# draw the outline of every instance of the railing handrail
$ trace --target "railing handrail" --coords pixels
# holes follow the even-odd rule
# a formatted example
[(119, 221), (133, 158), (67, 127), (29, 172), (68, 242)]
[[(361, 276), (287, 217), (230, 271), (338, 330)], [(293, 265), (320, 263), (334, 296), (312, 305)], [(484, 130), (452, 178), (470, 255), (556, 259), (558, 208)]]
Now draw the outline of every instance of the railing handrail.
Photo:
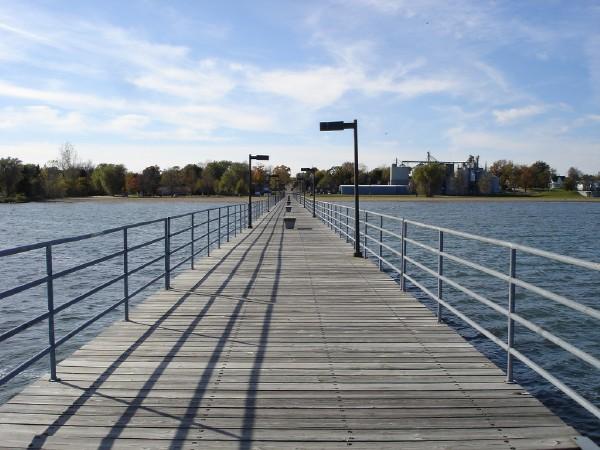
[[(210, 248), (216, 245), (220, 248), (222, 235), (229, 241), (231, 234), (241, 233), (248, 218), (248, 204), (244, 202), (207, 208), (176, 215), (124, 225), (99, 231), (0, 250), (0, 258), (19, 254), (38, 249), (46, 249), (46, 272), (44, 276), (0, 292), (0, 301), (7, 298), (41, 285), (47, 284), (48, 310), (9, 329), (0, 333), (0, 343), (47, 319), (48, 323), (49, 343), (47, 347), (10, 370), (0, 378), (0, 387), (46, 355), (50, 355), (50, 380), (56, 380), (56, 364), (55, 349), (82, 330), (121, 305), (125, 305), (125, 321), (129, 320), (129, 300), (162, 278), (165, 280), (165, 289), (169, 289), (171, 273), (189, 261), (193, 270), (195, 257), (205, 251), (210, 257)], [(123, 257), (123, 271), (121, 275), (111, 277), (86, 292), (55, 307), (53, 302), (54, 294), (54, 280), (120, 257)], [(77, 265), (55, 272), (52, 268), (53, 259), (52, 250), (55, 246), (122, 232), (123, 248)], [(124, 296), (57, 340), (54, 335), (54, 316), (64, 310), (122, 280)], [(131, 229), (164, 222), (164, 232), (158, 237), (130, 246), (127, 231)], [(164, 259), (165, 270), (131, 293), (129, 290), (129, 277), (156, 263)], [(132, 252), (143, 248), (164, 241), (164, 251), (134, 268), (129, 269), (128, 256)], [(279, 193), (254, 202), (256, 206), (252, 211), (253, 218), (257, 218), (268, 212), (272, 196), (275, 204), (284, 196)], [(190, 225), (178, 230), (171, 232), (171, 221), (191, 217)], [(171, 238), (182, 234), (190, 231), (189, 241), (175, 247), (171, 247)], [(191, 247), (189, 256), (171, 266), (171, 256), (187, 248)], [(206, 232), (196, 237), (195, 230), (205, 224)], [(195, 222), (195, 216), (206, 213), (206, 221)], [(195, 243), (206, 238), (205, 245), (195, 249)], [(210, 224), (218, 220), (220, 225), (223, 218), (224, 224), (212, 228)], [(218, 217), (211, 218), (210, 211), (219, 211)]]
[[(122, 231), (125, 229), (130, 229), (157, 223), (161, 222), (168, 218), (172, 219), (176, 219), (198, 214), (223, 208), (227, 208), (227, 206), (217, 206), (184, 213), (178, 215), (163, 217), (155, 219), (133, 223), (106, 229), (95, 232), (55, 239), (32, 244), (23, 245), (11, 248), (0, 250), (0, 257), (8, 256), (33, 250), (45, 248), (49, 245), (53, 246), (68, 243), (89, 239)], [(248, 203), (243, 202), (230, 205), (228, 206), (246, 206)]]
[[(441, 320), (443, 308), (447, 309), (499, 346), (507, 352), (507, 381), (513, 381), (513, 357), (517, 358), (591, 413), (600, 419), (600, 409), (538, 364), (514, 348), (514, 324), (518, 323), (539, 336), (549, 341), (593, 367), (600, 370), (600, 359), (557, 336), (515, 312), (515, 287), (517, 286), (575, 310), (591, 318), (600, 320), (600, 310), (582, 304), (518, 278), (516, 274), (517, 251), (600, 272), (600, 263), (592, 262), (502, 240), (490, 238), (363, 209), (358, 209), (362, 216), (359, 221), (360, 227), (358, 237), (363, 247), (365, 259), (370, 255), (378, 261), (381, 271), (384, 264), (400, 275), (401, 288), (405, 291), (405, 280), (410, 282), (428, 296), (438, 303), (437, 317)], [(478, 241), (509, 249), (509, 273), (505, 274), (499, 271), (465, 259), (444, 250), (444, 234)], [(443, 266), (444, 258), (482, 272), (508, 284), (508, 307), (503, 307), (443, 274)], [(507, 343), (450, 304), (443, 297), (443, 284), (450, 286), (507, 318), (508, 322)], [(354, 207), (331, 202), (317, 201), (317, 217), (350, 242), (354, 241), (353, 233), (354, 229), (349, 220), (353, 218), (349, 211), (354, 211)], [(438, 232), (438, 249), (408, 237), (408, 224)], [(407, 255), (407, 242), (437, 256), (438, 264), (437, 271)], [(437, 279), (437, 294), (407, 274), (407, 262), (423, 272)], [(400, 234), (385, 228), (383, 218), (389, 219), (402, 224)], [(400, 250), (395, 249), (383, 241), (383, 233), (400, 241)], [(383, 248), (400, 258), (400, 268), (383, 256)], [(379, 239), (368, 233), (369, 228), (379, 232)], [(379, 218), (379, 225), (368, 221), (371, 217)], [(370, 248), (368, 242), (374, 243), (378, 248)], [(297, 197), (299, 204), (304, 203)]]
[[(511, 249), (516, 249), (534, 255), (585, 268), (597, 271), (600, 271), (600, 262), (587, 261), (579, 258), (571, 257), (525, 245), (507, 241), (443, 227), (394, 216), (360, 208), (358, 212), (371, 214), (399, 222), (404, 221), (409, 224), (411, 224), (436, 231), (441, 231), (447, 234), (478, 241)], [(355, 207), (332, 202), (318, 201), (316, 203), (328, 204), (345, 208), (353, 211)], [(365, 223), (362, 219), (360, 222)]]

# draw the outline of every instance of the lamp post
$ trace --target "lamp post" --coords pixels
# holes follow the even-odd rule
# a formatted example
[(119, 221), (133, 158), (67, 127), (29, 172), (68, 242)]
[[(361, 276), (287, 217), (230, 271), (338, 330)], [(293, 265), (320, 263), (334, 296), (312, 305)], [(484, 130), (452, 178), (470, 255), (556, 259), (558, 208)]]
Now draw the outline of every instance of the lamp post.
[(269, 160), (269, 155), (253, 155), (249, 154), (249, 174), (248, 183), (249, 193), (248, 216), (248, 228), (251, 229), (252, 227), (252, 194), (253, 196), (252, 189), (252, 171), (251, 162), (254, 158), (254, 160)]
[[(271, 189), (271, 179), (278, 179), (280, 175), (276, 174), (270, 174), (269, 177), (269, 198), (268, 196), (269, 200), (272, 194)], [(276, 192), (277, 194), (279, 190), (279, 186), (277, 186)], [(268, 202), (268, 206), (269, 204), (271, 202)], [(269, 211), (269, 208), (268, 209)]]
[(359, 203), (358, 180), (358, 176), (359, 172), (358, 167), (358, 154), (357, 131), (357, 121), (356, 119), (352, 122), (345, 122), (341, 121), (331, 122), (320, 122), (320, 131), (338, 131), (346, 129), (353, 129), (354, 133), (354, 189), (355, 211), (355, 226), (354, 232), (355, 246), (354, 257), (363, 257), (360, 248), (360, 230)]
[(315, 201), (316, 197), (315, 192), (315, 174), (317, 169), (313, 167), (314, 168), (308, 168), (304, 167), (306, 168), (301, 168), (301, 171), (306, 172), (310, 174), (312, 174), (312, 192), (313, 200), (312, 217), (316, 217)]
[(301, 182), (301, 188), (303, 204), (303, 207), (306, 208), (306, 182), (305, 175), (306, 174), (302, 173)]

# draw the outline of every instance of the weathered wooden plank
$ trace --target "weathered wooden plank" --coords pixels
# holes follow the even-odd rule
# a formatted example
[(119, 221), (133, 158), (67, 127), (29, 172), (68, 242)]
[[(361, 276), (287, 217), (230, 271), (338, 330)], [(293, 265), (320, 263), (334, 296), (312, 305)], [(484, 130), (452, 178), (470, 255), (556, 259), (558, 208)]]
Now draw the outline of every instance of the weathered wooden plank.
[(575, 448), (576, 433), (518, 385), (505, 383), (502, 372), (449, 327), (438, 323), (429, 310), (409, 295), (400, 291), (396, 283), (366, 260), (351, 257), (352, 249), (302, 210), (296, 210), (300, 230), (283, 230), (281, 205), (253, 228), (196, 263), (196, 269), (186, 271), (172, 281), (173, 290), (156, 292), (130, 311), (132, 322), (117, 322), (58, 365), (61, 382), (49, 383), (46, 376), (31, 385), (0, 408), (0, 448), (194, 448), (326, 449), (347, 447), (388, 449)]

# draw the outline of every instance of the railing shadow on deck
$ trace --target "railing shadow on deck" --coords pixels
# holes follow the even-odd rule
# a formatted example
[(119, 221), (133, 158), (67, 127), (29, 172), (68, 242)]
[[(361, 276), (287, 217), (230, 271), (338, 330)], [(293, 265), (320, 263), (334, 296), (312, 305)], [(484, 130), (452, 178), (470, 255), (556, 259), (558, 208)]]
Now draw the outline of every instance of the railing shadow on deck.
[[(600, 271), (600, 263), (583, 260), (519, 244), (410, 220), (363, 209), (359, 210), (358, 231), (354, 224), (354, 210), (352, 206), (320, 201), (315, 201), (315, 216), (348, 243), (354, 244), (357, 235), (365, 258), (369, 259), (398, 281), (404, 292), (410, 287), (417, 296), (426, 297), (432, 302), (439, 321), (445, 320), (444, 316), (449, 316), (461, 321), (485, 339), (506, 352), (505, 368), (507, 382), (514, 382), (513, 369), (517, 363), (530, 370), (558, 391), (564, 398), (563, 407), (571, 403), (569, 410), (578, 419), (568, 421), (585, 430), (596, 439), (600, 439), (597, 429), (600, 410), (598, 391), (581, 394), (577, 380), (558, 376), (555, 370), (544, 367), (535, 354), (529, 356), (516, 347), (515, 332), (517, 326), (569, 355), (573, 364), (578, 363), (589, 373), (590, 369), (600, 370), (600, 360), (597, 346), (570, 343), (555, 330), (539, 324), (525, 314), (525, 305), (518, 293), (528, 292), (576, 314), (588, 321), (600, 320), (600, 311), (594, 303), (585, 298), (575, 301), (556, 289), (551, 282), (549, 287), (516, 273), (518, 258), (537, 258), (596, 274)], [(450, 293), (459, 293), (470, 303), (489, 308), (506, 320), (505, 337), (498, 336), (468, 310), (462, 309), (466, 305), (449, 302)], [(457, 253), (455, 248), (448, 244), (449, 237), (497, 249), (502, 262), (506, 262), (507, 271), (499, 265), (495, 266), (477, 259), (474, 254)], [(479, 275), (479, 282), (472, 286), (467, 284), (447, 267), (451, 265), (472, 270)], [(500, 284), (501, 300), (495, 298), (491, 288), (480, 280), (484, 275)], [(295, 194), (296, 201), (307, 209), (313, 209), (300, 194)], [(434, 257), (433, 267), (423, 261), (423, 254)], [(419, 235), (418, 231), (427, 231), (431, 235)], [(564, 418), (565, 412), (552, 408)], [(430, 283), (423, 281), (424, 277), (430, 277)], [(595, 279), (596, 292), (600, 285)]]
[[(160, 318), (133, 343), (93, 382), (91, 387), (84, 389), (82, 393), (46, 430), (35, 437), (29, 445), (35, 448), (41, 447), (49, 437), (55, 434), (62, 426), (66, 425), (71, 417), (86, 403), (87, 399), (99, 394), (98, 391), (113, 373), (128, 359), (130, 355), (144, 343), (193, 293), (195, 289), (199, 288), (218, 268), (231, 258), (233, 253), (248, 240), (254, 237), (254, 241), (249, 245), (244, 254), (247, 255), (257, 243), (256, 239), (261, 236), (265, 229), (263, 228), (260, 232), (246, 235), (229, 250), (207, 273), (171, 306)], [(146, 395), (141, 389), (139, 395), (132, 401), (127, 403), (127, 409), (112, 428), (108, 436), (103, 439), (101, 448), (110, 448), (115, 440), (120, 434), (123, 428), (136, 410), (142, 408), (142, 403)], [(160, 363), (152, 376), (159, 376), (177, 352), (169, 352), (168, 356)], [(205, 315), (213, 304), (218, 295), (212, 296), (194, 320), (196, 325)], [(175, 346), (179, 349), (188, 337), (190, 333), (184, 333)], [(150, 388), (156, 381), (151, 376), (142, 389)], [(234, 271), (224, 282), (224, 287), (231, 280)], [(66, 386), (73, 387), (72, 383), (57, 382)], [(238, 260), (237, 266), (242, 265), (243, 257)], [(187, 426), (192, 426), (191, 421)], [(189, 331), (194, 327), (188, 327)]]

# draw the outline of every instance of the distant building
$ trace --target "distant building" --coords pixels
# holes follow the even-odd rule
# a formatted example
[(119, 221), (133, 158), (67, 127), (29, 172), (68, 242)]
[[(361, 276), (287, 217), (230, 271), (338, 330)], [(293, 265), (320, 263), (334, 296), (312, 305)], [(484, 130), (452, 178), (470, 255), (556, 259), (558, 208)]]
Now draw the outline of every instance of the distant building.
[(564, 182), (564, 181), (566, 177), (564, 176), (553, 176), (549, 184), (549, 189), (562, 189)]
[[(390, 180), (388, 185), (359, 185), (359, 195), (406, 195), (410, 194), (409, 184), (410, 180), (410, 173), (413, 168), (403, 165), (398, 165), (397, 161), (390, 166)], [(345, 195), (354, 195), (354, 185), (339, 185), (339, 193)]]
[[(445, 176), (441, 190), (441, 194), (452, 195), (494, 194), (501, 192), (499, 178), (479, 166), (479, 157), (470, 156), (466, 161), (437, 161), (428, 151), (427, 160), (411, 161), (402, 161), (398, 165), (398, 160), (390, 165), (390, 180), (388, 185), (359, 185), (359, 194), (368, 195), (406, 195), (411, 194), (411, 173), (414, 167), (432, 162), (436, 162), (445, 166)], [(346, 195), (354, 195), (354, 185), (339, 185), (339, 193)]]

